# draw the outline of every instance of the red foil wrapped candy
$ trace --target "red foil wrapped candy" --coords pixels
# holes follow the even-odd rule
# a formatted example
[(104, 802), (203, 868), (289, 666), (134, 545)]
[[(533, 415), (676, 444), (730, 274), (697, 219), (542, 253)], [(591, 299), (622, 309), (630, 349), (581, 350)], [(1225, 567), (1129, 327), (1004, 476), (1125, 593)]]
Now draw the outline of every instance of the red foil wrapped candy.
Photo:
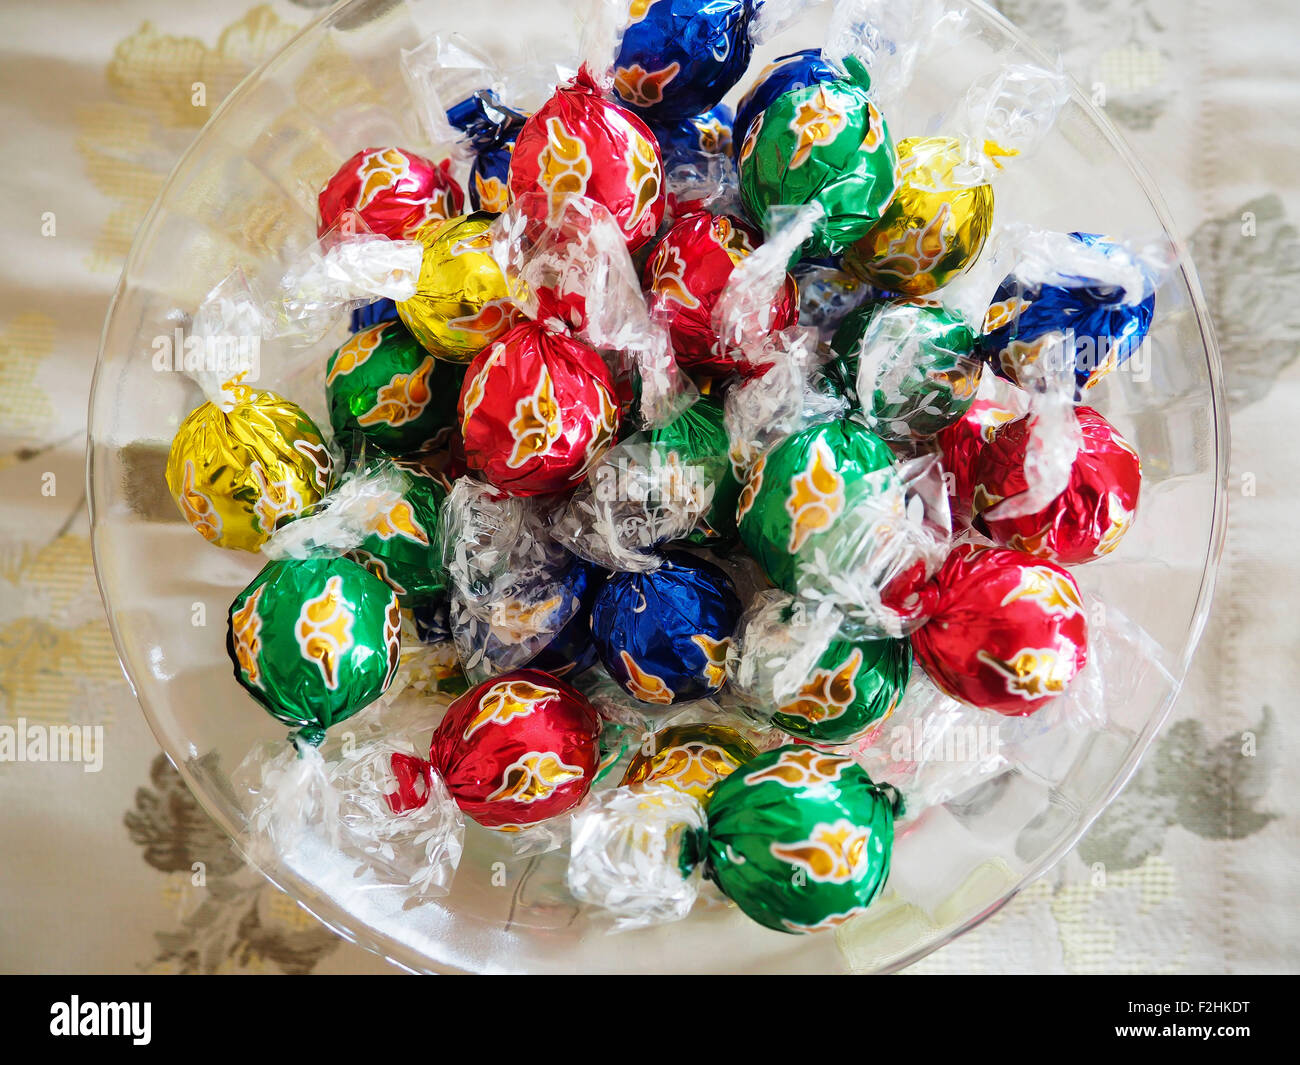
[(1141, 466), (1138, 454), (1105, 418), (1089, 407), (1075, 409), (1082, 441), (1071, 468), (1068, 487), (1044, 508), (1032, 514), (994, 519), (997, 504), (1027, 490), (1025, 468), (1031, 432), (1030, 418), (1014, 421), (997, 430), (988, 446), (981, 449), (973, 464), (972, 493), (977, 525), (1000, 545), (1068, 565), (1081, 564), (1114, 551), (1134, 520), (1141, 486)]
[[(759, 232), (738, 218), (701, 212), (688, 215), (675, 224), (655, 247), (647, 263), (643, 284), (649, 293), (653, 313), (666, 323), (677, 362), (684, 367), (717, 376), (744, 370), (750, 364), (727, 351), (712, 323), (715, 307), (736, 267), (763, 242)], [(797, 323), (799, 312), (798, 290), (794, 279), (788, 275), (772, 304), (770, 332), (782, 331)]]
[(1017, 412), (994, 400), (977, 399), (963, 417), (937, 434), (935, 439), (939, 447), (947, 482), (953, 517), (967, 524), (972, 516), (972, 503), (975, 485), (975, 468), (978, 457), (992, 441), (998, 430), (1018, 417)]
[(549, 201), (553, 212), (567, 196), (582, 196), (602, 204), (612, 213), (633, 252), (652, 238), (662, 222), (666, 205), (664, 172), (659, 147), (651, 130), (636, 115), (601, 96), (585, 72), (558, 90), (524, 125), (516, 138), (509, 179), (511, 193), (516, 200), (535, 192), (545, 193), (547, 198), (531, 201), (541, 206)]
[(467, 465), (496, 487), (515, 496), (567, 491), (577, 485), (613, 442), (620, 419), (612, 373), (595, 350), (566, 333), (552, 332), (530, 321), (515, 327), (477, 357), (468, 369), (459, 400), (459, 414)]
[(454, 800), (468, 816), (486, 827), (531, 825), (568, 811), (585, 798), (595, 777), (599, 760), (600, 719), (589, 701), (571, 686), (539, 670), (521, 669), (490, 679), (455, 699), (433, 735), (429, 766), (441, 776)]
[(465, 194), (452, 175), (448, 159), (439, 164), (400, 148), (366, 148), (347, 160), (326, 184), (318, 196), (319, 219), (318, 235), (322, 236), (337, 225), (347, 212), (356, 212), (372, 232), (394, 240), (405, 239), (426, 223), (445, 220), (462, 214)]
[(966, 544), (956, 547), (925, 592), (933, 597), (929, 621), (911, 636), (915, 657), (936, 685), (948, 695), (967, 704), (1015, 717), (1033, 713), (1065, 690), (1087, 661), (1087, 626), (1084, 603), (1073, 577), (1062, 567), (1017, 551)]

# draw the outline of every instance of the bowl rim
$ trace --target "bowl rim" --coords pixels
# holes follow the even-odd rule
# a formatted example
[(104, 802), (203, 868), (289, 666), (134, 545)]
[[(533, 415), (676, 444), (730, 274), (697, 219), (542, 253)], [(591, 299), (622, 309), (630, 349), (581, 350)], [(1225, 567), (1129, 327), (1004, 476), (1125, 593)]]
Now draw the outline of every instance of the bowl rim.
[[(876, 972), (893, 973), (916, 963), (989, 919), (1066, 856), (1129, 782), (1172, 711), (1209, 618), (1226, 536), (1227, 496), (1230, 438), (1220, 352), (1205, 297), (1186, 245), (1153, 178), (1114, 125), (1067, 72), (1071, 100), (1080, 107), (1136, 179), (1177, 254), (1178, 270), (1189, 294), (1203, 343), (1209, 381), (1215, 484), (1208, 548), (1186, 641), (1173, 682), (1160, 707), (1151, 716), (1101, 801), (1065, 838), (1026, 869), (1012, 888), (982, 911), (924, 941)], [(123, 674), (159, 746), (201, 808), (229, 836), (246, 863), (318, 921), (340, 937), (409, 972), (461, 972), (465, 970), (421, 956), (362, 921), (345, 922), (352, 916), (288, 869), (268, 870), (251, 857), (242, 833), (198, 783), (185, 758), (175, 751), (135, 684), (106, 588), (95, 492), (95, 415), (112, 323), (137, 260), (171, 190), (210, 128), (230, 109), (234, 109), (263, 74), (346, 8), (368, 4), (374, 0), (340, 0), (314, 17), (275, 52), (247, 74), (217, 106), (174, 165), (136, 231), (105, 316), (87, 405), (86, 494), (95, 578)], [(1026, 55), (1048, 68), (1059, 65), (1038, 43), (984, 0), (966, 0), (965, 6), (1002, 31)]]

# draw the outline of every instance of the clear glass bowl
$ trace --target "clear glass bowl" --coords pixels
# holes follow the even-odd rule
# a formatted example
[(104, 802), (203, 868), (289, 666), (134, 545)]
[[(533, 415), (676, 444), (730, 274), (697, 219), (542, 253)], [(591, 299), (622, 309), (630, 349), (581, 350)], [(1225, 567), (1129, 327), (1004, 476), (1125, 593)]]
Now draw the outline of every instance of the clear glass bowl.
[[(1171, 706), (1208, 612), (1223, 532), (1227, 443), (1218, 356), (1196, 277), (1187, 260), (1162, 290), (1147, 349), (1151, 378), (1113, 373), (1095, 402), (1142, 454), (1146, 478), (1139, 519), (1116, 554), (1075, 571), (1085, 589), (1121, 610), (1153, 637), (1161, 667), (1128, 669), (1103, 731), (1048, 733), (1009, 770), (907, 824), (897, 839), (890, 888), (869, 912), (833, 933), (796, 937), (766, 931), (727, 906), (702, 907), (684, 924), (613, 936), (579, 909), (563, 887), (563, 854), (514, 860), (506, 840), (472, 826), (452, 894), (440, 902), (404, 911), (393, 889), (357, 880), (328, 848), (267, 874), (306, 908), (341, 934), (413, 970), (636, 972), (882, 971), (906, 966), (982, 920), (1067, 853), (1128, 779)], [(259, 568), (258, 557), (211, 547), (182, 521), (162, 482), (165, 456), (178, 423), (202, 398), (184, 375), (153, 369), (154, 342), (236, 265), (269, 282), (314, 239), (315, 192), (341, 161), (363, 146), (394, 142), (420, 151), (425, 145), (398, 58), (432, 32), (458, 31), (508, 70), (541, 55), (576, 52), (574, 15), (564, 0), (488, 1), (470, 10), (457, 0), (353, 0), (326, 13), (230, 95), (178, 165), (136, 237), (107, 321), (91, 399), (89, 472), (95, 562), (120, 657), (158, 740), (207, 812), (234, 837), (245, 827), (229, 776), (255, 742), (285, 733), (236, 684), (225, 652), (227, 605)], [(1006, 174), (998, 188), (999, 218), (1057, 229), (1143, 236), (1171, 229), (1160, 195), (1107, 121), (1076, 91), (1047, 145)], [(972, 37), (955, 59), (921, 60), (912, 89), (888, 117), (896, 137), (921, 132), (978, 76), (1007, 61), (1047, 62), (1041, 52), (992, 10), (968, 3)], [(274, 347), (263, 346), (263, 381), (297, 401), (325, 425), (321, 367), (342, 333), (321, 342), (311, 369), (276, 376)], [(819, 43), (828, 13), (825, 4), (758, 51), (752, 72), (776, 55)], [(507, 862), (504, 886), (492, 874), (497, 861)]]

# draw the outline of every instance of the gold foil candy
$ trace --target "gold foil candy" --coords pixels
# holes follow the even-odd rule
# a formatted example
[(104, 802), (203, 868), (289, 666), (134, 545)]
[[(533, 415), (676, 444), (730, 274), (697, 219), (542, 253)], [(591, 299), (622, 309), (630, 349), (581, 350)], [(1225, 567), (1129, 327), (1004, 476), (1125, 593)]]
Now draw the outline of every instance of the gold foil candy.
[(477, 213), (423, 226), (413, 236), (425, 249), (415, 296), (396, 305), (401, 320), (421, 344), (434, 356), (455, 363), (466, 363), (523, 318), (509, 297), (506, 279), (491, 253), (490, 214)]
[(272, 392), (241, 385), (228, 385), (225, 390), (231, 401), (227, 410), (205, 401), (183, 421), (172, 442), (166, 468), (166, 480), (171, 493), (186, 520), (210, 542), (228, 548), (257, 551), (279, 524), (319, 501), (328, 490), (333, 464), (318, 428), (300, 407)]
[(758, 754), (754, 746), (736, 731), (724, 725), (687, 724), (665, 728), (654, 734), (629, 764), (621, 783), (625, 785), (646, 782), (667, 785), (704, 803), (716, 783)]
[(894, 199), (875, 227), (844, 254), (844, 267), (853, 274), (881, 288), (909, 296), (922, 296), (938, 289), (969, 268), (979, 256), (991, 227), (994, 199), (992, 186), (986, 183), (970, 185), (961, 183), (959, 168), (965, 161), (959, 140), (949, 137), (906, 138), (898, 143), (900, 182)]

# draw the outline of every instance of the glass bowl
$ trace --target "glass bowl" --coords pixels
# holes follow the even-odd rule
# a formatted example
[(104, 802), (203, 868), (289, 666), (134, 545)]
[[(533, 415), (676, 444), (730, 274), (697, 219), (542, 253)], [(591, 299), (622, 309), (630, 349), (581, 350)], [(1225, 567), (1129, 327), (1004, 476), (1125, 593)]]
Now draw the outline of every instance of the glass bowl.
[[(411, 970), (496, 972), (889, 971), (914, 962), (988, 916), (1065, 855), (1126, 782), (1170, 709), (1207, 616), (1223, 534), (1227, 441), (1218, 355), (1197, 280), (1186, 256), (1164, 288), (1146, 349), (1149, 374), (1115, 373), (1096, 391), (1095, 403), (1143, 455), (1146, 482), (1139, 517), (1118, 552), (1075, 571), (1084, 589), (1117, 608), (1151, 635), (1150, 652), (1119, 677), (1104, 729), (1050, 731), (1024, 748), (1017, 763), (905, 824), (897, 837), (890, 887), (869, 911), (833, 932), (793, 937), (762, 929), (729, 906), (703, 906), (682, 924), (610, 936), (565, 891), (563, 852), (516, 859), (504, 839), (469, 824), (465, 853), (450, 896), (405, 910), (396, 889), (357, 879), (330, 848), (264, 870), (284, 891), (337, 932)], [(456, 0), (352, 0), (325, 13), (229, 96), (179, 163), (137, 234), (104, 330), (90, 407), (89, 483), (95, 564), (122, 663), (159, 743), (208, 813), (236, 839), (245, 827), (230, 775), (255, 743), (285, 734), (237, 685), (224, 649), (226, 607), (260, 567), (257, 556), (210, 547), (182, 520), (163, 486), (163, 466), (172, 435), (202, 396), (184, 374), (155, 368), (155, 338), (173, 336), (178, 319), (235, 267), (272, 282), (315, 238), (315, 192), (340, 163), (363, 146), (391, 143), (428, 151), (398, 57), (434, 32), (457, 31), (507, 70), (540, 55), (576, 54), (577, 29), (569, 5), (559, 0), (521, 4), (489, 0), (471, 12)], [(1076, 90), (1046, 145), (1004, 175), (997, 189), (1000, 221), (1142, 237), (1171, 229), (1161, 197), (1107, 120)], [(895, 137), (927, 132), (926, 120), (945, 111), (973, 79), (1009, 61), (1048, 62), (1040, 51), (991, 9), (968, 2), (969, 36), (960, 52), (921, 58), (911, 90), (889, 115)], [(297, 373), (276, 375), (277, 350), (264, 344), (261, 379), (326, 424), (321, 377), (326, 355), (344, 336), (342, 322)], [(757, 51), (750, 75), (775, 56), (820, 42), (829, 10), (824, 4)]]

